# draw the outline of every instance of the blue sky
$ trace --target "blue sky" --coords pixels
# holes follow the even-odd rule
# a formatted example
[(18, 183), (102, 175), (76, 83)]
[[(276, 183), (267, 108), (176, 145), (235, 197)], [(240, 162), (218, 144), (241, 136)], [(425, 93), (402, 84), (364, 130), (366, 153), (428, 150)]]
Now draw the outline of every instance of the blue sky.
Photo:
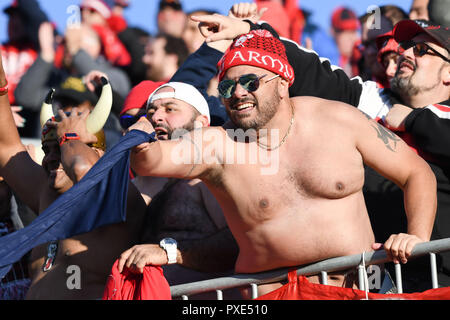
[[(315, 0), (299, 0), (300, 4), (305, 8), (313, 12), (312, 20), (328, 31), (331, 12), (338, 6), (345, 5), (355, 10), (358, 15), (364, 14), (371, 5), (379, 5), (394, 4), (402, 8), (408, 13), (412, 0)], [(126, 15), (131, 25), (140, 27), (152, 33), (156, 33), (156, 16), (159, 0), (131, 0), (131, 5), (126, 11)], [(70, 14), (67, 13), (67, 8), (73, 5), (78, 5), (82, 0), (39, 0), (40, 5), (47, 13), (52, 21), (56, 22), (60, 30), (63, 31)], [(240, 2), (235, 0), (220, 0), (216, 1), (208, 0), (181, 0), (183, 6), (186, 11), (190, 11), (199, 8), (212, 9), (226, 15), (229, 8), (235, 3)], [(0, 42), (5, 41), (7, 36), (7, 18), (3, 13), (3, 9), (10, 4), (13, 0), (0, 0), (0, 8), (2, 9), (0, 15)]]

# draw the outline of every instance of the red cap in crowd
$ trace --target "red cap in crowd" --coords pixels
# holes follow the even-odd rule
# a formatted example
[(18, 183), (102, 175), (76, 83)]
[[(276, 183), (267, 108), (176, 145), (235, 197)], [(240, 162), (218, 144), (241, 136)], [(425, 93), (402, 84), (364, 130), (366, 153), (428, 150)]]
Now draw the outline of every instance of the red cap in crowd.
[(143, 81), (134, 87), (132, 89), (125, 100), (123, 109), (121, 110), (120, 115), (123, 115), (127, 111), (131, 109), (135, 109), (146, 108), (147, 101), (150, 95), (158, 88), (166, 82), (155, 82), (147, 80)]
[(333, 11), (332, 16), (332, 26), (334, 29), (343, 31), (344, 30), (359, 30), (360, 26), (360, 23), (355, 13), (351, 9), (343, 7), (338, 7)]

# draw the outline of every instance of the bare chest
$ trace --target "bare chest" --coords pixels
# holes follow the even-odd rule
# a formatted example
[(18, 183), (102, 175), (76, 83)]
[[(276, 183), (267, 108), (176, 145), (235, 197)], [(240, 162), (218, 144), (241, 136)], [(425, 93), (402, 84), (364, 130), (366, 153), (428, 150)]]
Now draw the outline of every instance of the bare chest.
[(308, 205), (308, 200), (331, 200), (342, 199), (361, 190), (364, 179), (364, 172), (362, 159), (358, 151), (349, 147), (331, 143), (325, 143), (321, 145), (295, 143), (295, 140), (279, 151), (276, 161), (271, 163), (271, 172), (264, 174), (261, 164), (251, 164), (227, 166), (223, 179), (223, 187), (235, 202), (238, 208), (243, 208), (249, 213), (258, 215), (257, 219), (269, 219), (284, 209), (297, 208)]

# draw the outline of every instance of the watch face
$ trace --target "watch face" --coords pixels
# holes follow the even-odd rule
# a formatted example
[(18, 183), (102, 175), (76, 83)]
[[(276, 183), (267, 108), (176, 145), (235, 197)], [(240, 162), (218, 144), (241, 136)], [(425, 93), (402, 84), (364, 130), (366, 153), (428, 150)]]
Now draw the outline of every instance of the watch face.
[(175, 239), (170, 238), (166, 238), (162, 240), (165, 245), (177, 244), (177, 241), (176, 243)]
[(160, 244), (163, 245), (177, 245), (177, 244), (176, 240), (175, 240), (171, 238), (165, 238), (163, 239), (162, 239)]

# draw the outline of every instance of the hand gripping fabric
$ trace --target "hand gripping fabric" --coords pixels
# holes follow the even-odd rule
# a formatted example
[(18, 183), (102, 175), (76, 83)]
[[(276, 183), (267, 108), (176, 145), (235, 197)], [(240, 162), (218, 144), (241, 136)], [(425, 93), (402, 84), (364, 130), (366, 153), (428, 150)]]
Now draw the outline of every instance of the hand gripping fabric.
[(127, 135), (123, 136), (117, 144), (101, 158), (97, 162), (81, 180), (61, 196), (36, 218), (31, 224), (24, 228), (0, 238), (0, 279), (2, 279), (10, 269), (12, 265), (34, 247), (47, 242), (69, 238), (95, 229), (104, 225), (122, 222), (126, 220), (126, 203), (128, 187), (129, 162), (130, 148), (148, 141), (155, 141), (155, 133), (150, 134), (137, 130), (132, 130)]

